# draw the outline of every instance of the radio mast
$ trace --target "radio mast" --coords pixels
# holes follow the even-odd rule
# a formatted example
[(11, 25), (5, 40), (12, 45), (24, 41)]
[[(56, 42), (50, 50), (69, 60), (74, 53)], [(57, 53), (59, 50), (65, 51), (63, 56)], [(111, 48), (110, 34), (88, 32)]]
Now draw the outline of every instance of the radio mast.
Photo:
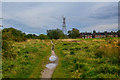
[(67, 34), (66, 23), (65, 19), (66, 21), (66, 19), (63, 15), (63, 21), (62, 30), (64, 34)]

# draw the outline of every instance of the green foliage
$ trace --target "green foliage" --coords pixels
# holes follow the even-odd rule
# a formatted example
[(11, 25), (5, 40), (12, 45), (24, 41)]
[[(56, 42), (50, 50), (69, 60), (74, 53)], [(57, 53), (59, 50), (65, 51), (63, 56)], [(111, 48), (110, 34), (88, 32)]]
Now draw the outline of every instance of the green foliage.
[(37, 39), (37, 35), (33, 34), (29, 34), (25, 37), (33, 39)]
[(58, 29), (55, 29), (51, 30), (47, 30), (47, 35), (48, 35), (50, 39), (56, 39), (65, 38), (65, 36), (63, 32), (61, 31), (63, 30)]
[(118, 46), (120, 46), (120, 40), (118, 43)]
[(49, 37), (47, 35), (41, 34), (40, 33), (39, 37), (42, 41), (44, 39), (49, 39)]
[[(47, 40), (44, 44), (44, 41), (37, 40), (35, 40), (40, 38), (42, 39), (46, 39), (47, 36), (43, 35), (45, 36), (40, 37), (34, 34), (29, 34), (27, 35), (16, 29), (12, 28), (6, 28), (2, 30), (2, 40), (3, 38), (2, 43), (2, 73), (3, 74), (2, 77), (5, 78), (28, 78), (30, 77), (35, 78), (33, 77), (38, 78), (40, 78), (41, 73), (39, 73), (43, 70), (43, 66), (41, 64), (45, 65), (46, 61), (47, 61), (47, 57), (50, 53), (50, 41), (48, 42)], [(27, 40), (26, 42), (26, 38), (27, 39), (30, 38), (35, 39), (33, 40)], [(43, 59), (45, 58), (46, 60)], [(39, 72), (36, 72), (37, 71)]]
[(93, 33), (96, 33), (95, 29), (94, 31), (93, 29)]
[(72, 51), (71, 50), (70, 55), (73, 55), (76, 54)]
[(2, 57), (5, 58), (16, 58), (16, 54), (13, 54), (13, 47), (12, 46), (13, 42), (9, 41), (3, 40), (2, 49)]
[[(118, 49), (118, 43), (117, 38), (103, 38), (101, 39), (83, 39), (78, 41), (80, 42), (71, 41), (65, 42), (58, 40), (60, 41), (56, 41), (55, 51), (58, 51), (55, 53), (59, 56), (60, 60), (59, 61), (60, 65), (58, 65), (53, 75), (54, 78), (60, 77), (58, 78), (63, 78), (64, 75), (64, 78), (120, 78), (120, 67), (119, 63), (120, 61)], [(58, 73), (61, 76), (57, 76)], [(66, 75), (67, 73), (67, 77)], [(60, 72), (62, 73), (59, 73)]]
[(120, 30), (117, 31), (118, 37), (120, 37)]
[[(6, 57), (2, 59), (2, 77), (5, 78), (40, 78), (41, 73), (40, 73), (43, 69), (43, 68), (48, 61), (48, 59), (47, 59), (50, 54), (51, 50), (51, 48), (50, 41), (48, 41), (44, 42), (40, 40), (37, 40), (33, 39), (35, 40), (31, 40), (24, 42), (16, 42), (12, 43), (12, 49), (13, 51), (9, 53), (9, 52), (5, 51), (4, 53), (6, 53), (7, 52), (7, 56), (6, 54), (5, 56), (10, 57), (12, 55), (13, 58), (14, 53), (16, 56), (17, 57), (13, 59), (11, 58), (6, 58)], [(3, 53), (3, 57), (4, 55)], [(11, 44), (10, 45), (11, 47)]]
[(98, 58), (102, 58), (103, 54), (104, 56), (104, 51), (100, 50), (98, 50), (97, 52), (96, 50), (95, 56)]
[(23, 33), (19, 30), (12, 28), (6, 28), (2, 30), (2, 40), (6, 40), (11, 41), (9, 40), (15, 41), (19, 41), (17, 42), (24, 41), (26, 40), (26, 38), (25, 36), (27, 35), (24, 33)]
[(21, 31), (18, 30), (13, 28), (6, 28), (2, 30), (2, 46), (3, 58), (16, 58), (16, 55), (18, 54), (13, 54), (13, 45), (14, 41), (17, 42), (25, 41), (26, 39), (26, 34), (21, 32)]
[(69, 38), (78, 38), (80, 35), (79, 30), (74, 28), (73, 29), (68, 31), (68, 34)]

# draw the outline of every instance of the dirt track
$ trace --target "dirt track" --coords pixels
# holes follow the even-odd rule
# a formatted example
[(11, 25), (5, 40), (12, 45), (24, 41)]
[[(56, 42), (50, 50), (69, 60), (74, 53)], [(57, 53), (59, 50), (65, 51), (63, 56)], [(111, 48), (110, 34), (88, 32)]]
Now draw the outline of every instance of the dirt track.
[[(43, 72), (42, 73), (41, 79), (42, 77), (42, 79), (46, 78), (50, 78), (48, 79), (52, 78), (52, 75), (56, 67), (55, 67), (51, 69), (45, 68)], [(51, 40), (51, 44), (53, 45), (51, 48), (51, 56), (56, 56), (57, 59), (53, 62), (49, 62), (52, 63), (56, 64), (57, 67), (58, 63), (58, 60), (59, 62), (58, 55), (57, 57), (54, 51), (54, 45), (52, 41)]]

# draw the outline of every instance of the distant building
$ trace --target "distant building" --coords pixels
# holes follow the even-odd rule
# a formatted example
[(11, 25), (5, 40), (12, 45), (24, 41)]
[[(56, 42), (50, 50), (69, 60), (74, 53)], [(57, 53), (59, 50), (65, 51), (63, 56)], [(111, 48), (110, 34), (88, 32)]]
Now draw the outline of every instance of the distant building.
[(80, 38), (92, 38), (92, 34), (90, 33), (80, 33)]
[(90, 33), (84, 32), (86, 33), (80, 33), (80, 38), (98, 38), (111, 37), (118, 37), (118, 33), (116, 32), (110, 32), (104, 33), (106, 32), (100, 33), (101, 32), (96, 33), (92, 33), (94, 34)]

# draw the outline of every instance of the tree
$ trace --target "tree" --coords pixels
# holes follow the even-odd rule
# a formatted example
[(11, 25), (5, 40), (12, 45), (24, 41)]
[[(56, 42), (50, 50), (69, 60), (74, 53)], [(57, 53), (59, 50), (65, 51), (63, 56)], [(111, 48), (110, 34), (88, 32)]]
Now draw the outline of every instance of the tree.
[(29, 34), (25, 37), (29, 38), (32, 38), (32, 34)]
[(37, 39), (39, 37), (35, 34), (33, 34), (32, 37), (32, 39)]
[[(13, 54), (13, 46), (12, 46), (14, 42), (19, 42), (27, 40), (26, 39), (26, 34), (21, 32), (22, 31), (12, 28), (6, 28), (2, 30), (2, 51), (3, 55), (2, 53), (3, 58), (15, 58), (16, 56), (16, 54)], [(1, 39), (1, 38), (0, 37), (0, 39)], [(1, 43), (0, 42), (0, 44), (1, 44)]]
[(57, 39), (64, 38), (64, 32), (63, 34), (62, 30), (58, 29), (54, 29), (52, 30), (47, 30), (47, 35), (48, 35), (50, 39)]
[(6, 28), (2, 30), (2, 38), (3, 40), (7, 40), (18, 41), (18, 42), (21, 41), (25, 41), (26, 39), (26, 34), (24, 33), (22, 33), (22, 31), (12, 28)]
[(117, 31), (118, 37), (120, 37), (120, 30)]
[(74, 28), (73, 29), (68, 31), (68, 34), (69, 38), (77, 38), (81, 35), (79, 35), (79, 30)]
[(47, 35), (41, 34), (39, 35), (39, 39), (43, 40), (44, 39), (49, 39), (49, 37)]
[(104, 31), (106, 37), (108, 37), (108, 32), (106, 31)]
[(93, 34), (97, 33), (95, 32), (97, 31), (93, 30)]
[(35, 34), (28, 34), (26, 37), (29, 38), (36, 39), (40, 38)]

